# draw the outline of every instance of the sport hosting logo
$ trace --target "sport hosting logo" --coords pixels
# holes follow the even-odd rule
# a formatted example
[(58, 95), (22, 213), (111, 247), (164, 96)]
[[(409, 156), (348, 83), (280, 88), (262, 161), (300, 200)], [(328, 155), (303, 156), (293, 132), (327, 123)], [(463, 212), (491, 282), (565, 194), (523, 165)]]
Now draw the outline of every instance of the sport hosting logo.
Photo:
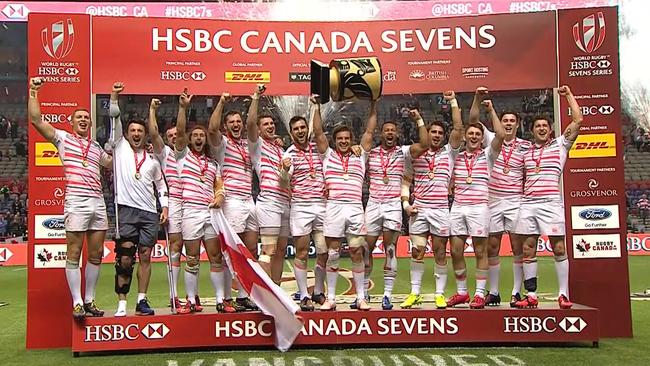
[(63, 20), (53, 23), (48, 27), (41, 29), (41, 37), (42, 45), (46, 53), (51, 57), (58, 60), (67, 56), (72, 50), (74, 43), (74, 27), (71, 19)]
[(597, 12), (596, 14), (592, 14), (582, 19), (582, 22), (578, 22), (574, 24), (572, 29), (574, 41), (577, 47), (582, 51), (586, 53), (593, 53), (601, 47), (605, 39), (606, 33), (606, 26), (603, 12)]

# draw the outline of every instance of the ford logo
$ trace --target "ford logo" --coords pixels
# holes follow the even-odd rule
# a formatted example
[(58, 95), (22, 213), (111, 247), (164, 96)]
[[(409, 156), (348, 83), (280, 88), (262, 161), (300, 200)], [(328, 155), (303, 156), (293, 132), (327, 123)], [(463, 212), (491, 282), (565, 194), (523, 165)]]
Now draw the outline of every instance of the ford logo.
[(612, 214), (610, 210), (599, 208), (596, 208), (592, 209), (586, 209), (579, 212), (579, 217), (585, 220), (593, 220), (591, 221), (599, 220), (603, 220), (608, 218), (612, 216)]
[(46, 229), (57, 230), (64, 230), (64, 221), (63, 219), (55, 218), (50, 218), (45, 220), (44, 220), (42, 224)]

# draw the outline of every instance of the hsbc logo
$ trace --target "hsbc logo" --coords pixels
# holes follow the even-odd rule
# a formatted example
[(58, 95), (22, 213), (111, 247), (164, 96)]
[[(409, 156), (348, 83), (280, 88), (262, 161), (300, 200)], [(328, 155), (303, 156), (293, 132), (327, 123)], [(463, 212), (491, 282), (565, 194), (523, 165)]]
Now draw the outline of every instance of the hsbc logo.
[(44, 122), (52, 124), (56, 124), (70, 122), (71, 120), (71, 115), (64, 114), (44, 113), (45, 114), (41, 114), (41, 118), (42, 122)]
[(26, 19), (29, 13), (29, 9), (25, 5), (21, 4), (8, 4), (3, 8), (2, 12), (7, 18), (12, 19)]
[(559, 328), (566, 333), (579, 333), (586, 328), (587, 324), (581, 317), (564, 317), (558, 322), (556, 317), (540, 317), (531, 316), (527, 317), (504, 317), (504, 333), (555, 333)]
[(41, 29), (41, 41), (43, 48), (48, 55), (53, 58), (58, 60), (67, 56), (71, 51), (74, 45), (74, 27), (71, 19), (63, 20), (53, 23), (48, 27)]
[[(604, 115), (610, 115), (614, 112), (614, 108), (610, 105), (605, 105), (597, 106), (593, 105), (595, 106), (580, 106), (580, 110), (583, 116), (587, 116)], [(571, 116), (571, 110), (569, 107), (569, 111), (568, 115)]]
[(201, 81), (205, 80), (207, 76), (204, 72), (200, 71), (196, 71), (192, 72), (188, 71), (166, 70), (160, 71), (160, 80), (177, 81), (182, 81), (180, 80), (189, 81), (187, 80)]
[(574, 24), (572, 30), (574, 42), (580, 50), (586, 53), (593, 53), (601, 47), (605, 39), (606, 33), (606, 26), (603, 12), (597, 12), (596, 14), (592, 14), (582, 19), (582, 21)]
[(140, 330), (139, 324), (130, 324), (126, 325), (116, 324), (94, 325), (89, 325), (85, 326), (85, 335), (84, 342), (104, 342), (128, 340), (135, 340), (139, 338), (141, 333), (145, 338), (153, 340), (162, 339), (171, 331), (164, 323), (151, 323), (146, 325)]
[(78, 69), (74, 67), (70, 67), (65, 69), (65, 74), (69, 76), (75, 76), (79, 74), (79, 70)]

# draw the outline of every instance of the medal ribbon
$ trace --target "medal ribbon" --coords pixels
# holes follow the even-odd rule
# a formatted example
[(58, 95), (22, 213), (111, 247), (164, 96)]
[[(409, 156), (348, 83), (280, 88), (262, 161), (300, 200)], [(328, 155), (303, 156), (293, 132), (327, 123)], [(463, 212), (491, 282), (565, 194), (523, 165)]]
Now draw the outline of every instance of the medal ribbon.
[(207, 173), (208, 165), (208, 161), (207, 157), (202, 154), (197, 154), (196, 152), (192, 151), (192, 152), (196, 159), (197, 159), (201, 175), (201, 176), (205, 176), (206, 171)]
[(501, 154), (504, 162), (505, 167), (509, 167), (509, 161), (515, 148), (516, 148), (517, 142), (516, 137), (513, 141), (513, 143), (510, 147), (510, 151), (506, 154), (504, 147), (507, 146), (504, 144), (501, 150)]
[(468, 177), (472, 177), (472, 173), (475, 162), (477, 157), (480, 152), (480, 150), (477, 152), (472, 154), (470, 159), (471, 163), (471, 165), (468, 161), (468, 157), (467, 152), (465, 152), (464, 157), (464, 162), (468, 173)]
[(379, 149), (380, 155), (380, 160), (381, 168), (383, 172), (383, 176), (386, 177), (387, 175), (387, 169), (391, 159), (393, 151), (395, 150), (395, 146), (391, 149), (386, 151), (387, 157), (388, 158), (384, 159), (384, 149), (380, 147)]
[(349, 163), (350, 153), (348, 153), (345, 155), (341, 154), (337, 149), (337, 153), (341, 161), (344, 174), (347, 174), (348, 172), (348, 167)]
[(310, 174), (313, 172), (315, 172), (313, 159), (312, 150), (311, 144), (308, 144), (308, 155), (304, 152), (306, 151), (302, 149), (297, 145), (296, 144), (297, 149), (307, 162), (309, 166), (309, 170)]
[(87, 160), (87, 158), (91, 144), (91, 141), (90, 134), (89, 132), (86, 141), (87, 139), (87, 144), (84, 148), (83, 144), (83, 140), (78, 135), (74, 134), (75, 137), (79, 143), (80, 147), (82, 151), (82, 162)]
[(538, 158), (536, 159), (535, 159), (534, 153), (537, 148), (535, 144), (531, 150), (531, 158), (536, 164), (536, 168), (539, 168), (541, 164), (543, 152), (545, 148), (548, 143), (545, 144), (540, 147), (540, 153)]
[(141, 167), (145, 161), (147, 156), (147, 153), (144, 149), (143, 152), (143, 156), (142, 160), (138, 161), (138, 158), (137, 151), (134, 150), (134, 158), (135, 164), (136, 174), (139, 174), (140, 173), (140, 169)]

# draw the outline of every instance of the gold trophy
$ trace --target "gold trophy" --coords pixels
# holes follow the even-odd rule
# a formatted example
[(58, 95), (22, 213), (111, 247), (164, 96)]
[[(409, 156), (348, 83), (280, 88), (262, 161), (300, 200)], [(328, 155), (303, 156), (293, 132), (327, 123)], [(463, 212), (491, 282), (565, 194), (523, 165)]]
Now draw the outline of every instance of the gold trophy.
[(364, 58), (334, 59), (328, 65), (315, 60), (311, 60), (311, 93), (320, 95), (320, 104), (329, 103), (330, 97), (334, 101), (341, 101), (353, 98), (372, 100), (377, 100), (382, 94), (383, 81), (380, 62), (377, 57), (366, 57)]

